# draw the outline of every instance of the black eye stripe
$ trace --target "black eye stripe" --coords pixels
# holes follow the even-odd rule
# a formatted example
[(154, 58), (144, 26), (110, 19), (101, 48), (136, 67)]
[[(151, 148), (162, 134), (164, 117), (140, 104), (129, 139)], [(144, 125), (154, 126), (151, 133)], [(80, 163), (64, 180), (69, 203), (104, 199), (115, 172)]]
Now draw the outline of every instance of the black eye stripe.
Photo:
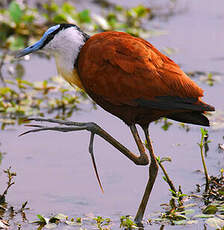
[(43, 44), (40, 48), (40, 49), (47, 45), (54, 37), (56, 33), (57, 35), (58, 31), (59, 33), (60, 27), (48, 35), (46, 39), (44, 40)]
[(75, 27), (78, 31), (82, 33), (84, 40), (85, 43), (89, 38), (90, 36), (82, 31), (79, 27), (73, 24), (60, 24), (60, 27), (48, 35), (44, 41), (42, 47), (41, 45), (40, 49), (47, 45), (54, 37), (59, 31), (66, 29), (70, 27)]

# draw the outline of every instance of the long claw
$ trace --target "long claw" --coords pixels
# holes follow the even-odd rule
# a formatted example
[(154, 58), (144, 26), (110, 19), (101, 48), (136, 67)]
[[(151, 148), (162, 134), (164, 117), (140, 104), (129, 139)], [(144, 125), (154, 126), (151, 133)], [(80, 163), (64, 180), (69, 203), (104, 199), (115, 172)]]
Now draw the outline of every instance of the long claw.
[(37, 132), (47, 130), (45, 129), (41, 129), (43, 128), (39, 129), (35, 129), (29, 130), (19, 135), (19, 137), (23, 136), (29, 133)]
[(96, 164), (94, 155), (93, 151), (93, 147), (94, 135), (96, 134), (92, 133), (91, 134), (89, 148), (89, 150), (91, 157), (94, 169), (97, 179), (98, 182), (101, 190), (102, 192), (103, 193), (104, 193), (104, 189), (103, 189), (102, 185), (98, 172)]
[(29, 118), (25, 120), (28, 121), (47, 122), (59, 124), (69, 126), (82, 126), (86, 124), (87, 123), (76, 122), (68, 121), (64, 121), (56, 119), (52, 119), (40, 118)]
[(40, 129), (35, 129), (29, 130), (19, 135), (20, 136), (26, 135), (26, 134), (35, 132), (44, 131), (50, 130), (53, 131), (67, 132), (76, 131), (82, 130), (86, 130), (87, 128), (86, 126), (80, 127), (82, 126), (78, 127), (46, 127), (39, 125), (28, 125), (31, 127), (37, 127)]
[(34, 127), (38, 128), (45, 127), (41, 125), (27, 124), (23, 126), (30, 127)]
[(26, 121), (37, 121), (44, 122), (59, 123), (63, 123), (65, 122), (57, 119), (53, 119), (49, 118), (50, 119), (44, 118), (40, 118), (30, 117), (32, 118), (27, 118)]

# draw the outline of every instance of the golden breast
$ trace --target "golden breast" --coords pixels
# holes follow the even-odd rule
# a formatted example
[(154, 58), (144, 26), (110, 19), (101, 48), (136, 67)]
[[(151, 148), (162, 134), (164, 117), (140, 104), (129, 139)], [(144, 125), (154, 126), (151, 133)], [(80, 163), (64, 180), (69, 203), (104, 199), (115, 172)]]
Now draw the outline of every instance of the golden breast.
[(56, 58), (56, 64), (58, 73), (72, 86), (74, 87), (76, 86), (84, 90), (84, 88), (82, 84), (78, 75), (77, 69), (75, 68), (71, 71), (66, 71), (65, 68), (64, 69), (61, 65), (60, 66), (58, 61)]
[(69, 75), (67, 79), (64, 80), (67, 80), (72, 86), (76, 86), (84, 90), (84, 88), (82, 84), (78, 75), (77, 69), (74, 69), (72, 74), (70, 77)]

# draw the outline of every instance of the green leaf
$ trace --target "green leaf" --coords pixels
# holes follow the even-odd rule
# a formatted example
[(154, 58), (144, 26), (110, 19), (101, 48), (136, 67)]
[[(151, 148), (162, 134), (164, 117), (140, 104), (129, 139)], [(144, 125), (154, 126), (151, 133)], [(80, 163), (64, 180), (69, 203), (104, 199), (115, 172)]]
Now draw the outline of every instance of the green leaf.
[(76, 220), (77, 223), (82, 223), (82, 218), (81, 217), (77, 217)]
[(15, 69), (15, 74), (16, 76), (14, 77), (19, 78), (21, 79), (24, 75), (25, 71), (23, 65), (19, 63), (17, 63)]
[(48, 222), (48, 218), (46, 218), (38, 214), (37, 216), (41, 223), (47, 224)]
[[(45, 10), (52, 12), (50, 13), (57, 12), (58, 12), (59, 8), (59, 6), (55, 3), (52, 1), (51, 4), (50, 4), (47, 3), (43, 4), (44, 9), (47, 9)], [(49, 16), (49, 14), (46, 15)]]
[(218, 190), (218, 193), (223, 196), (224, 196), (224, 188), (220, 188), (222, 189)]
[(202, 128), (201, 129), (201, 133), (203, 137), (207, 135), (208, 131), (206, 129)]
[(63, 3), (62, 7), (62, 11), (68, 14), (72, 15), (74, 13), (75, 9), (76, 8), (72, 5), (66, 2), (64, 3)]
[(5, 88), (0, 88), (0, 94), (3, 95), (4, 95), (8, 93), (12, 91), (11, 90), (9, 87), (3, 87)]
[(5, 47), (4, 46), (4, 42), (5, 43), (8, 37), (10, 37), (10, 35), (14, 34), (14, 29), (9, 25), (11, 24), (7, 24), (3, 22), (1, 22), (0, 25), (0, 36), (1, 46)]
[(10, 46), (9, 46), (11, 50), (17, 50), (23, 48), (24, 48), (24, 43), (25, 45), (24, 38), (20, 36), (16, 36), (18, 37), (12, 37), (9, 39), (7, 40), (10, 42)]
[(208, 205), (202, 212), (204, 214), (215, 214), (217, 212), (218, 208), (216, 206), (212, 205)]
[[(173, 190), (171, 189), (168, 190), (172, 192), (171, 193), (175, 196), (178, 194)], [(166, 178), (166, 177), (165, 176), (165, 178)], [(167, 179), (166, 180), (167, 182)]]
[(134, 8), (133, 9), (134, 12), (136, 13), (137, 17), (144, 17), (150, 10), (142, 5), (140, 5)]
[(83, 23), (90, 23), (91, 21), (91, 17), (90, 16), (89, 9), (88, 11), (87, 9), (82, 11), (78, 14), (80, 22)]
[(26, 23), (28, 24), (31, 23), (35, 20), (35, 17), (32, 15), (23, 15), (23, 18), (22, 18), (25, 24)]
[(22, 83), (31, 87), (33, 87), (33, 83), (26, 80), (21, 80), (21, 84)]
[(186, 210), (179, 212), (182, 214), (189, 215), (194, 213), (196, 211), (192, 209), (186, 209)]
[(175, 216), (176, 219), (179, 220), (185, 220), (189, 218), (184, 215), (178, 214), (178, 211)]
[(60, 14), (56, 15), (53, 19), (54, 23), (59, 23), (63, 21), (67, 21), (67, 19), (66, 15), (62, 14)]
[(17, 24), (19, 24), (21, 21), (22, 14), (23, 14), (21, 9), (19, 5), (16, 1), (12, 1), (9, 6), (9, 10), (10, 18)]
[(160, 161), (160, 163), (167, 161), (170, 162), (173, 160), (169, 157), (162, 157)]
[(199, 214), (192, 217), (195, 218), (210, 218), (215, 216), (211, 214)]
[[(157, 160), (159, 164), (161, 159), (159, 155), (156, 159), (157, 159)], [(146, 143), (147, 145), (147, 142)]]

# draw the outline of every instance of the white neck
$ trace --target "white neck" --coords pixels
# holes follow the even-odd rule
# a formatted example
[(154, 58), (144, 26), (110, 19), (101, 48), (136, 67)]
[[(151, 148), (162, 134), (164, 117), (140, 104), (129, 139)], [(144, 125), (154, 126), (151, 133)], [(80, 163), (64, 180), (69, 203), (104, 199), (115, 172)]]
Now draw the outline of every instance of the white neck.
[(74, 70), (75, 61), (77, 58), (79, 54), (81, 47), (85, 44), (85, 40), (84, 35), (80, 31), (73, 27), (71, 27), (61, 31), (57, 34), (55, 36), (53, 40), (49, 42), (46, 47), (47, 51), (48, 51), (55, 56), (56, 63), (58, 72), (67, 80), (66, 78), (72, 74)]

